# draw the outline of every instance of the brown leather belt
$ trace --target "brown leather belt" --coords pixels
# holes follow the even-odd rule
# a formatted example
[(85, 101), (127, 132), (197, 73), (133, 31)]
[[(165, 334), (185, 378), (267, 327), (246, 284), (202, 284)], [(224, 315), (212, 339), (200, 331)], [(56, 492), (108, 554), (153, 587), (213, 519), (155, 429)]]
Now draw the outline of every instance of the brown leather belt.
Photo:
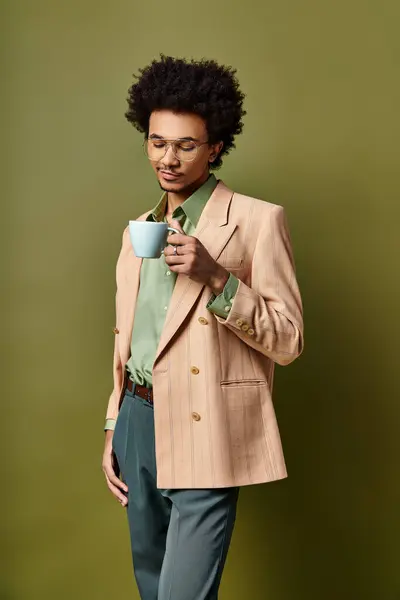
[(134, 383), (129, 377), (127, 380), (126, 387), (128, 390), (153, 405), (153, 389)]

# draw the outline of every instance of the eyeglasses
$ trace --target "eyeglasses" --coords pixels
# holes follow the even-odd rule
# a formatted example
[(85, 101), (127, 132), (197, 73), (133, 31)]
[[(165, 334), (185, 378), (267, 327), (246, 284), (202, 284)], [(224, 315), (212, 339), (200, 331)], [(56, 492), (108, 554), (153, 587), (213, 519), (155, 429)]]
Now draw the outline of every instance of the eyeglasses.
[(182, 139), (168, 140), (156, 138), (147, 138), (144, 142), (144, 151), (150, 161), (158, 162), (164, 158), (170, 146), (171, 146), (174, 157), (181, 162), (192, 162), (197, 157), (199, 147), (208, 144), (208, 141), (204, 142), (197, 142), (195, 141)]

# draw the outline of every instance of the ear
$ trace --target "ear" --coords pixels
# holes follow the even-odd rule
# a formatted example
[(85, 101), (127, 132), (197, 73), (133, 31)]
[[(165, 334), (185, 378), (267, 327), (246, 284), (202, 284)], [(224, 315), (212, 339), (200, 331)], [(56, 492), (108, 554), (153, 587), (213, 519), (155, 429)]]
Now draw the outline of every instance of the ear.
[(215, 144), (214, 144), (212, 148), (213, 148), (212, 152), (210, 155), (209, 159), (209, 163), (213, 163), (216, 159), (222, 150), (223, 146), (223, 142), (222, 141)]

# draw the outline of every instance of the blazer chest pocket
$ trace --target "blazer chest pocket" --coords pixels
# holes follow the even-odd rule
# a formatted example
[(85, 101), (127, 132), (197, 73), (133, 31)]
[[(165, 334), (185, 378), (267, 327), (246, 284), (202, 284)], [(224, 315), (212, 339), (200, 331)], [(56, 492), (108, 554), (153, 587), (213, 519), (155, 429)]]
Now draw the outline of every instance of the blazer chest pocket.
[(245, 265), (244, 260), (243, 258), (227, 257), (218, 261), (220, 265), (227, 269), (228, 270), (236, 270), (243, 269)]

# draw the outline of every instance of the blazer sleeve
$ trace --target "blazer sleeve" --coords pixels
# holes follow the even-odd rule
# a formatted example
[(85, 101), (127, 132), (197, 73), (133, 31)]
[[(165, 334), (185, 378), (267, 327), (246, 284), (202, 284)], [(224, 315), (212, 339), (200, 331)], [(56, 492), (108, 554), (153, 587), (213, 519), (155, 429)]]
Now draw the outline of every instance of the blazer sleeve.
[(245, 343), (280, 365), (288, 365), (300, 355), (303, 349), (303, 313), (301, 296), (296, 278), (294, 261), (288, 226), (283, 207), (276, 205), (267, 214), (267, 221), (262, 220), (255, 247), (251, 269), (251, 287), (240, 281), (228, 317), (224, 318), (214, 315), (218, 322), (232, 331)]
[(115, 306), (115, 316), (113, 364), (113, 389), (109, 399), (106, 414), (106, 423), (105, 428), (113, 429), (113, 425), (112, 421), (117, 419), (119, 408), (119, 403), (121, 391), (124, 383), (124, 365), (122, 364), (119, 346), (119, 326), (120, 316), (119, 303), (118, 274), (119, 267), (124, 248), (124, 238), (127, 234), (127, 229), (123, 232), (121, 248), (116, 265), (116, 283)]
[[(116, 420), (118, 415), (120, 389), (121, 391), (123, 384), (123, 369), (119, 351), (119, 331), (117, 327), (114, 329), (115, 335), (114, 342), (113, 365), (113, 380), (114, 384), (112, 392), (109, 398), (106, 415), (106, 420)], [(116, 295), (116, 313), (118, 316), (118, 289)], [(106, 427), (110, 429), (114, 427)], [(118, 318), (116, 320), (118, 323)]]

